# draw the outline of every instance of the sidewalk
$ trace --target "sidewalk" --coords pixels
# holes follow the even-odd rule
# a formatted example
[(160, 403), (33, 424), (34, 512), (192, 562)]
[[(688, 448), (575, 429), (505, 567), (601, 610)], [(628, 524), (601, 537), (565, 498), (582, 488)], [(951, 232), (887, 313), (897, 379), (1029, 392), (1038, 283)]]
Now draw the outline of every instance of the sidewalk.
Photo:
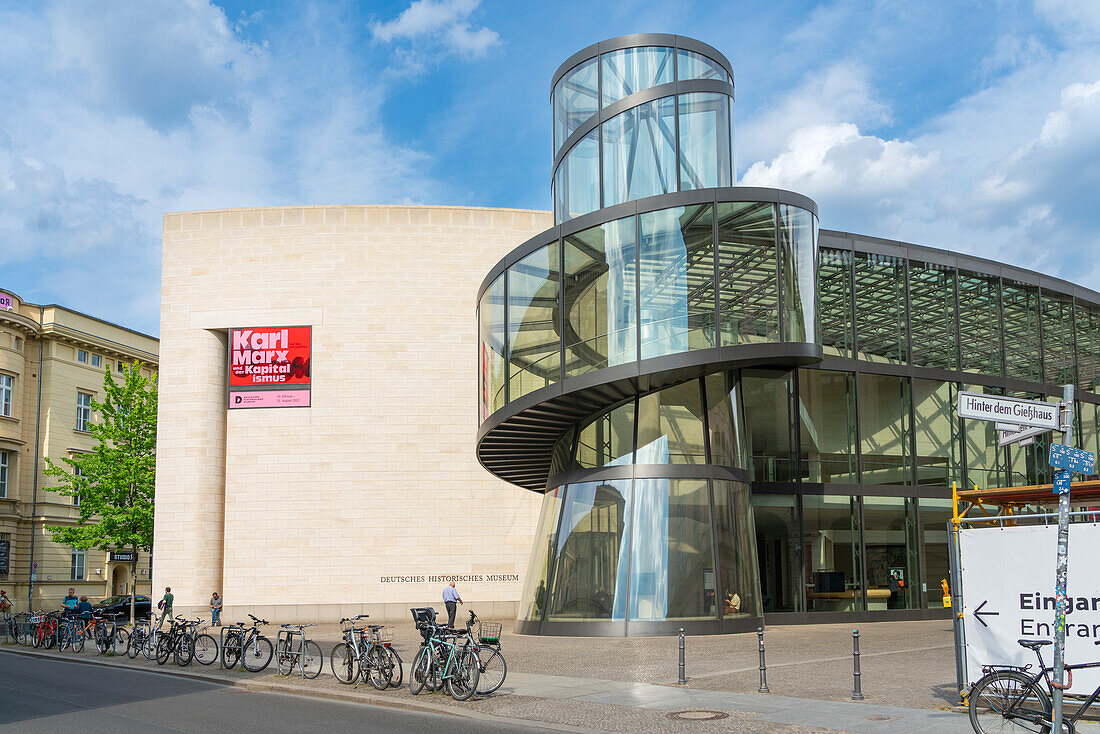
[[(509, 667), (505, 686), (491, 696), (459, 704), (443, 694), (412, 696), (406, 687), (382, 692), (361, 684), (358, 688), (340, 685), (331, 674), (327, 659), (321, 676), (313, 681), (275, 675), (274, 664), (261, 674), (222, 670), (217, 666), (158, 666), (146, 660), (98, 656), (88, 649), (80, 654), (35, 651), (5, 644), (0, 651), (40, 654), (55, 658), (140, 668), (170, 675), (184, 675), (255, 690), (321, 697), (586, 732), (746, 732), (776, 734), (841, 731), (874, 734), (907, 734), (911, 732), (971, 733), (968, 717), (948, 710), (954, 691), (954, 664), (947, 621), (861, 625), (865, 703), (851, 702), (851, 627), (837, 625), (770, 628), (766, 635), (770, 695), (758, 694), (757, 643), (755, 634), (689, 638), (687, 642), (687, 686), (676, 686), (676, 638), (546, 638), (504, 634), (502, 640)], [(420, 641), (411, 625), (395, 629), (395, 647), (408, 664)], [(724, 713), (728, 718), (711, 721), (674, 720), (668, 715), (685, 710), (706, 710)], [(336, 626), (311, 628), (326, 655), (340, 636)]]

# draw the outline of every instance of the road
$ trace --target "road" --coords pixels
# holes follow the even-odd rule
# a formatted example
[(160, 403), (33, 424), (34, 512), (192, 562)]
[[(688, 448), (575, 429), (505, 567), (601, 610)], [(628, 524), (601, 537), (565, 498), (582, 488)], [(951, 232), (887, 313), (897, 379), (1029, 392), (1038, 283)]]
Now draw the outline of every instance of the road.
[(300, 696), (247, 692), (240, 689), (185, 678), (125, 669), (37, 658), (0, 651), (0, 732), (36, 733), (73, 731), (151, 734), (157, 732), (210, 732), (272, 734), (280, 732), (407, 732), (444, 731), (457, 733), (533, 731), (530, 727), (516, 728), (483, 720), (407, 711)]

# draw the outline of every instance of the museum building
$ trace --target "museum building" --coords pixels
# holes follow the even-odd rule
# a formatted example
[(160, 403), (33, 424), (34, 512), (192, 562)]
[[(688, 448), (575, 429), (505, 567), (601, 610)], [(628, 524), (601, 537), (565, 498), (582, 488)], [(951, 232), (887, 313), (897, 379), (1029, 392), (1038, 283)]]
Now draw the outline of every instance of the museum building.
[(951, 482), (988, 487), (1049, 482), (1045, 438), (1028, 447), (998, 448), (993, 426), (959, 419), (954, 408), (959, 389), (1056, 401), (1065, 382), (1078, 384), (1077, 442), (1095, 451), (1100, 357), (1100, 293), (1007, 265), (922, 246), (818, 228), (818, 206), (800, 193), (735, 186), (730, 62), (708, 44), (670, 35), (637, 35), (601, 42), (572, 56), (553, 77), (553, 212), (447, 206), (284, 206), (165, 214), (162, 268), (154, 589), (172, 586), (180, 614), (204, 613), (213, 590), (223, 595), (228, 621), (250, 613), (277, 622), (332, 622), (355, 613), (408, 624), (410, 607), (441, 606), (442, 587), (454, 578), (467, 608), (487, 619), (513, 619), (526, 634), (612, 635), (755, 630), (761, 623), (946, 618), (939, 581), (947, 576)]
[(952, 485), (995, 487), (1049, 483), (1049, 435), (1028, 446), (998, 447), (993, 423), (962, 420), (954, 408), (959, 390), (1058, 402), (1064, 382), (1078, 387), (1076, 444), (1097, 452), (1097, 386), (1100, 375), (1100, 293), (1019, 268), (934, 248), (818, 228), (817, 204), (796, 192), (733, 186), (733, 71), (721, 52), (677, 35), (634, 35), (601, 42), (570, 57), (552, 78), (554, 226), (526, 240), (489, 269), (478, 290), (478, 460), (492, 474), (543, 498), (515, 623), (517, 632), (571, 635), (630, 635), (748, 631), (766, 623), (945, 618), (941, 580), (948, 577), (947, 526)]

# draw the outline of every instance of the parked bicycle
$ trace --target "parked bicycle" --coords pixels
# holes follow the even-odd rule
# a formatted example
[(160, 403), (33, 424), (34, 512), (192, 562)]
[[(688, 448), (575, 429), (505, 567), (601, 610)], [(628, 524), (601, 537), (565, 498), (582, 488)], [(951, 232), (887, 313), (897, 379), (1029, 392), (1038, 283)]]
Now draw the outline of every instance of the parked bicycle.
[(478, 646), (469, 631), (460, 631), (435, 623), (435, 609), (422, 608), (411, 610), (424, 640), (411, 665), (409, 686), (412, 694), (417, 695), (426, 687), (433, 691), (445, 686), (453, 699), (460, 701), (466, 701), (477, 692), (479, 676)]
[(507, 673), (506, 661), (501, 651), (500, 640), (502, 624), (493, 622), (482, 622), (471, 609), (466, 625), (469, 636), (478, 640), (478, 649), (473, 653), (477, 656), (479, 671), (477, 690), (478, 695), (488, 695), (499, 689), (505, 680)]
[(335, 647), (330, 658), (330, 665), (337, 680), (345, 684), (357, 683), (361, 679), (365, 679), (378, 690), (400, 686), (403, 680), (402, 661), (392, 646), (392, 629), (387, 630), (383, 625), (356, 625), (361, 620), (369, 618), (369, 614), (361, 614), (351, 618), (341, 619), (344, 641)]
[(239, 622), (222, 629), (222, 644), (221, 659), (223, 668), (232, 669), (239, 662), (248, 672), (260, 672), (270, 664), (273, 654), (273, 644), (259, 631), (259, 627), (270, 623), (248, 614), (253, 621), (251, 628), (246, 628), (244, 623)]
[[(983, 675), (969, 691), (969, 716), (973, 729), (979, 734), (990, 734), (994, 732), (1015, 731), (1037, 732), (1048, 734), (1053, 726), (1051, 695), (1054, 684), (1050, 675), (1054, 668), (1044, 665), (1040, 648), (1052, 644), (1050, 640), (1018, 639), (1019, 645), (1035, 653), (1039, 663), (1037, 671), (1032, 673), (1030, 664), (1024, 666), (992, 665), (983, 667)], [(1075, 712), (1063, 718), (1063, 731), (1074, 734), (1076, 724), (1100, 696), (1100, 685)], [(1065, 688), (1072, 686), (1072, 670), (1100, 667), (1100, 662), (1065, 665), (1067, 677)]]
[(219, 659), (219, 652), (218, 641), (211, 635), (205, 631), (209, 626), (202, 627), (202, 633), (197, 626), (190, 629), (193, 636), (192, 645), (194, 652), (194, 660), (198, 662), (202, 665), (210, 665)]
[(156, 644), (156, 662), (163, 666), (171, 656), (178, 666), (182, 667), (190, 664), (194, 654), (192, 627), (197, 624), (198, 620), (174, 619), (167, 633), (159, 635)]
[(323, 658), (319, 644), (306, 638), (304, 629), (315, 624), (282, 624), (278, 635), (275, 653), (277, 664), (277, 672), (281, 675), (289, 675), (297, 666), (303, 678), (313, 679), (318, 676), (323, 666)]

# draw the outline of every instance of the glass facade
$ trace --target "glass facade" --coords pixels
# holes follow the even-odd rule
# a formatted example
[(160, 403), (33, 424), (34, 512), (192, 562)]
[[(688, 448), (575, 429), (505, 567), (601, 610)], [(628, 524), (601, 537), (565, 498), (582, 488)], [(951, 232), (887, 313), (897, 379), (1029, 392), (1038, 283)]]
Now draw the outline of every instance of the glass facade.
[(554, 128), (554, 150), (557, 151), (571, 134), (599, 110), (598, 75), (599, 71), (596, 59), (591, 59), (576, 66), (558, 81), (553, 92)]
[(506, 403), (505, 382), (505, 279), (501, 277), (495, 280), (482, 296), (479, 306), (479, 399), (482, 421)]
[(856, 336), (858, 348), (857, 358), (866, 361), (898, 364), (908, 361), (908, 315), (906, 287), (906, 261), (900, 257), (857, 252), (854, 257), (854, 291), (856, 298)]
[(774, 205), (759, 203), (719, 203), (717, 207), (718, 235), (718, 294), (720, 302), (720, 331), (722, 346), (779, 340), (779, 299), (776, 227), (777, 216)]
[(713, 207), (709, 205), (696, 205), (640, 214), (639, 243), (641, 358), (646, 359), (696, 349), (715, 346), (715, 299)]
[(569, 152), (559, 165), (555, 173), (553, 185), (555, 210), (559, 221), (573, 218), (600, 209), (599, 150), (598, 132), (594, 130), (582, 138)]
[(572, 483), (546, 496), (522, 597), (521, 619), (566, 622), (700, 620), (759, 616), (761, 612), (751, 506), (747, 486), (736, 482), (701, 479), (631, 479)]
[[(526, 622), (638, 625), (710, 623), (726, 631), (763, 614), (885, 613), (943, 609), (940, 581), (948, 576), (950, 486), (1002, 487), (1050, 482), (1048, 435), (1027, 446), (998, 447), (994, 424), (957, 416), (959, 390), (1055, 402), (1061, 383), (1078, 384), (1076, 444), (1100, 451), (1100, 304), (1082, 289), (1050, 287), (1018, 270), (926, 248), (831, 232), (821, 248), (813, 207), (783, 191), (759, 201), (729, 201), (733, 180), (732, 79), (723, 65), (666, 37), (649, 36), (652, 45), (606, 51), (570, 68), (553, 88), (555, 170), (551, 180), (557, 223), (615, 205), (618, 218), (577, 231), (579, 223), (563, 224), (507, 262), (478, 301), (481, 420), (519, 399), (527, 406), (502, 433), (528, 431), (547, 470), (542, 508), (518, 617)], [(820, 365), (808, 345), (821, 346)]]
[[(732, 105), (732, 77), (721, 64), (696, 51), (660, 46), (617, 49), (575, 65), (556, 82), (552, 97), (555, 161), (559, 161), (552, 177), (555, 222), (562, 222), (604, 207), (642, 198), (681, 191), (730, 186), (734, 185)], [(624, 109), (620, 101), (657, 86), (669, 93), (654, 100), (643, 100)], [(722, 91), (693, 91), (702, 80), (723, 84)], [(604, 113), (602, 123), (598, 112), (612, 104), (619, 114)], [(690, 85), (680, 93), (681, 85)]]
[(557, 242), (528, 256), (508, 270), (508, 327), (507, 331), (508, 389), (509, 400), (514, 400), (534, 390), (555, 383), (560, 377), (560, 353), (559, 326), (557, 321), (560, 281), (559, 250)]
[(610, 119), (601, 126), (601, 139), (603, 150), (603, 194), (605, 207), (641, 198), (677, 191), (676, 166), (676, 112), (675, 97), (665, 97), (630, 109)]
[(673, 49), (665, 47), (642, 47), (622, 49), (601, 55), (602, 103), (606, 106), (637, 92), (674, 81)]

